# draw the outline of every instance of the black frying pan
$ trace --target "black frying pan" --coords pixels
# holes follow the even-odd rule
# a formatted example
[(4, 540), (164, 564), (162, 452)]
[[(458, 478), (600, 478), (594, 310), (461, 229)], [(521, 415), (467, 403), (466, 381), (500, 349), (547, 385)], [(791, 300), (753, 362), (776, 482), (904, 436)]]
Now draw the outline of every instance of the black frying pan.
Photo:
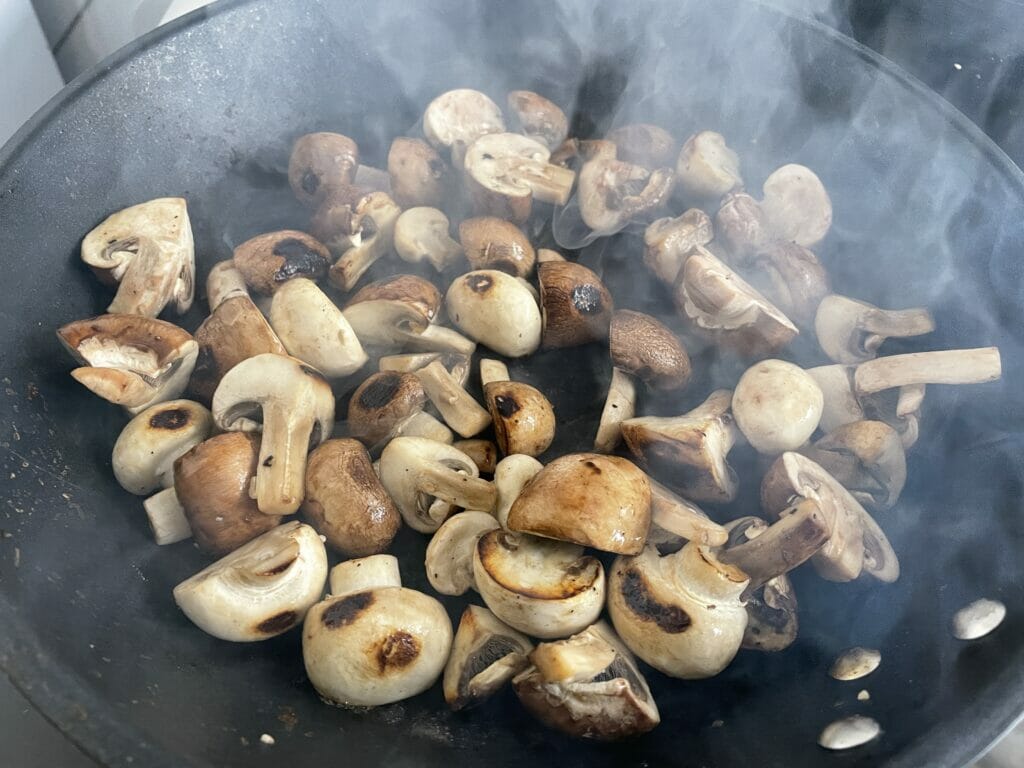
[[(961, 115), (890, 65), (831, 31), (748, 2), (503, 3), (439, 0), (428, 5), (383, 0), (317, 5), (255, 1), (192, 15), (139, 41), (64, 91), (0, 153), (0, 333), (0, 528), (0, 663), (47, 716), (96, 759), (112, 765), (161, 766), (538, 764), (737, 766), (960, 766), (1015, 721), (1024, 692), (1024, 519), (1021, 515), (1022, 424), (1024, 181), (1019, 170)], [(1004, 380), (982, 388), (931, 388), (903, 502), (881, 519), (903, 561), (898, 584), (828, 584), (801, 572), (796, 579), (803, 627), (796, 645), (780, 655), (743, 652), (725, 673), (707, 682), (679, 682), (648, 674), (665, 721), (649, 737), (608, 748), (570, 741), (529, 721), (508, 692), (475, 712), (447, 713), (436, 689), (407, 702), (358, 715), (322, 706), (303, 675), (298, 632), (255, 646), (218, 642), (192, 627), (171, 600), (170, 587), (205, 563), (188, 543), (160, 549), (150, 542), (139, 500), (122, 492), (111, 477), (108, 456), (124, 416), (74, 383), (52, 330), (61, 323), (100, 312), (109, 298), (77, 260), (80, 237), (112, 210), (159, 195), (184, 194), (189, 200), (200, 263), (206, 268), (251, 233), (304, 224), (306, 215), (292, 202), (282, 173), (292, 138), (308, 130), (333, 129), (356, 137), (367, 162), (381, 164), (391, 136), (413, 129), (424, 104), (439, 91), (465, 84), (501, 97), (510, 88), (536, 88), (573, 111), (576, 128), (593, 134), (633, 118), (660, 123), (681, 137), (704, 126), (722, 130), (739, 151), (752, 188), (781, 162), (800, 161), (816, 169), (834, 197), (836, 225), (820, 251), (838, 288), (884, 306), (930, 305), (939, 324), (936, 335), (891, 350), (998, 344), (1003, 351)], [(601, 350), (581, 350), (539, 376), (560, 409), (562, 450), (589, 443), (602, 396)], [(671, 316), (665, 296), (636, 266), (636, 239), (625, 235), (591, 258), (604, 270), (620, 304)], [(969, 646), (951, 639), (947, 625), (954, 610), (979, 596), (999, 597), (1010, 611), (998, 633)], [(828, 755), (814, 744), (819, 729), (836, 716), (869, 713), (886, 729), (881, 739), (847, 755)], [(835, 652), (854, 643), (881, 648), (884, 665), (862, 684), (837, 684), (824, 673)], [(406, 531), (396, 545), (407, 584), (423, 587), (422, 538)], [(705, 394), (691, 389), (685, 401), (660, 405), (678, 412)], [(277, 738), (272, 748), (257, 742), (264, 731)], [(855, 700), (861, 686), (871, 691), (869, 703)]]

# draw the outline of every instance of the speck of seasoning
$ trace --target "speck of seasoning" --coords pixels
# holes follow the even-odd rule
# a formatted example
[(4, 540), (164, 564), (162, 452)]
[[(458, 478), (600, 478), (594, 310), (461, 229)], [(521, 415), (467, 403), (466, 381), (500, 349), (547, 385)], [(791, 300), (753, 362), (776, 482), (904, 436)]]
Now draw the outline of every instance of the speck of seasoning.
[(270, 746), (274, 745), (276, 743), (274, 737), (267, 733), (263, 733), (260, 737), (260, 742), (265, 745)]

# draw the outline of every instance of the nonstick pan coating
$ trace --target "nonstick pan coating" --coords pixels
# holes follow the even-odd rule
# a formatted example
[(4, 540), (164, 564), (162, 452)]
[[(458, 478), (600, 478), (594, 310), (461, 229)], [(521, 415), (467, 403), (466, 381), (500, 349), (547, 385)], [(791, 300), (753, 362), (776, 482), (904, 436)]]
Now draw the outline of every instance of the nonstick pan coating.
[[(106, 765), (164, 766), (547, 764), (731, 766), (960, 766), (1016, 720), (1024, 689), (1024, 519), (1021, 514), (1022, 424), (1024, 185), (1020, 172), (965, 118), (887, 63), (823, 27), (748, 2), (582, 3), (404, 2), (282, 3), (256, 0), (190, 16), (142, 39), (66, 89), (0, 153), (0, 380), (0, 662), (21, 689), (73, 740)], [(175, 607), (169, 589), (206, 562), (189, 543), (159, 549), (150, 540), (139, 499), (122, 492), (111, 475), (108, 455), (124, 416), (74, 383), (53, 331), (61, 323), (102, 312), (109, 298), (77, 260), (80, 236), (115, 209), (156, 196), (188, 197), (202, 272), (248, 235), (307, 221), (289, 195), (283, 173), (293, 137), (311, 130), (337, 130), (356, 138), (368, 163), (382, 165), (390, 137), (413, 130), (423, 106), (438, 92), (457, 86), (481, 87), (500, 99), (509, 88), (535, 88), (574, 110), (576, 126), (595, 133), (632, 118), (662, 124), (681, 137), (706, 126), (726, 133), (755, 189), (776, 164), (802, 162), (817, 170), (833, 196), (837, 223), (820, 252), (838, 288), (883, 306), (931, 306), (939, 331), (892, 351), (999, 344), (1004, 358), (1004, 381), (984, 387), (931, 389), (903, 501), (880, 519), (902, 559), (903, 575), (898, 584), (830, 584), (802, 572), (796, 579), (803, 628), (795, 647), (775, 656), (743, 651), (729, 670), (711, 681), (682, 682), (648, 674), (664, 723), (644, 739), (611, 747), (572, 742), (531, 722), (508, 691), (477, 711), (455, 715), (444, 710), (438, 688), (412, 700), (360, 715), (323, 706), (304, 678), (298, 631), (256, 646), (219, 642), (195, 629)], [(583, 349), (534, 375), (560, 405), (560, 449), (588, 444), (607, 375), (600, 349)], [(620, 237), (598, 256), (619, 304), (672, 316), (665, 296), (637, 266), (636, 237)], [(1004, 600), (1010, 613), (997, 633), (969, 646), (951, 639), (947, 625), (956, 608), (982, 595)], [(847, 755), (827, 755), (814, 741), (829, 720), (856, 711), (875, 716), (885, 731), (880, 739)], [(882, 668), (861, 683), (837, 683), (824, 673), (835, 653), (855, 643), (882, 649)], [(407, 585), (423, 586), (422, 537), (405, 531), (396, 545)], [(705, 394), (695, 389), (667, 410), (683, 410)], [(262, 732), (274, 735), (274, 747), (259, 744)]]

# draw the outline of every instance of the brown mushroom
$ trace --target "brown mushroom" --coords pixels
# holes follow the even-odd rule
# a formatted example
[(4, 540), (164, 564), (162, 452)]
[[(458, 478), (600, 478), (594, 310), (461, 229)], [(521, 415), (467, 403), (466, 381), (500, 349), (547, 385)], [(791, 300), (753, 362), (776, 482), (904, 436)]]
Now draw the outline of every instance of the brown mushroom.
[(498, 461), (498, 447), (492, 440), (474, 438), (458, 440), (452, 443), (453, 447), (472, 459), (481, 474), (494, 475)]
[(652, 170), (616, 158), (617, 147), (610, 142), (602, 142), (595, 147), (590, 158), (581, 167), (578, 185), (578, 202), (580, 215), (584, 223), (596, 235), (607, 236), (618, 232), (629, 223), (660, 208), (669, 199), (676, 176), (669, 167)]
[(676, 139), (664, 129), (656, 125), (645, 123), (634, 123), (621, 126), (610, 132), (605, 138), (617, 145), (617, 158), (625, 162), (651, 169), (671, 167), (676, 159)]
[(422, 411), (426, 401), (426, 394), (420, 381), (414, 373), (388, 372), (371, 373), (353, 393), (349, 403), (347, 418), (350, 434), (369, 447), (373, 447), (392, 435), (397, 427), (415, 413)]
[(543, 327), (542, 336), (542, 346), (546, 348), (572, 347), (607, 338), (613, 310), (613, 301), (611, 295), (598, 276), (591, 270), (576, 262), (562, 261), (551, 261), (539, 265), (538, 270)]
[(808, 326), (815, 322), (815, 314), (822, 299), (829, 293), (829, 280), (824, 268), (813, 252), (793, 242), (773, 241), (757, 249), (749, 261), (748, 274), (751, 284), (777, 305), (779, 309), (801, 326)]
[(631, 310), (617, 310), (612, 316), (609, 334), (609, 346), (612, 363), (618, 368), (639, 378), (654, 390), (671, 391), (683, 389), (689, 381), (691, 373), (690, 359), (682, 344), (669, 328), (652, 316)]
[(492, 360), (482, 360), (481, 365), (481, 375), (485, 401), (494, 425), (496, 440), (503, 455), (522, 454), (535, 457), (547, 450), (553, 440), (555, 432), (555, 415), (550, 402), (538, 389), (524, 382), (510, 381), (506, 365)]
[(507, 94), (507, 108), (514, 127), (524, 135), (542, 143), (550, 150), (556, 149), (566, 139), (569, 129), (568, 119), (560, 107), (548, 99), (532, 91), (516, 90)]
[[(343, 250), (338, 259), (330, 268), (328, 275), (331, 282), (343, 291), (350, 291), (373, 264), (392, 250), (395, 225), (402, 211), (387, 193), (381, 192), (371, 192), (357, 199), (352, 206), (351, 234), (346, 237), (343, 233), (340, 239), (343, 243), (346, 238), (352, 247)], [(333, 244), (335, 240), (325, 240), (326, 244), (336, 251), (341, 250)], [(314, 232), (319, 232), (316, 217), (313, 224)], [(327, 206), (331, 201), (329, 197), (322, 205)]]
[(499, 270), (517, 277), (528, 277), (533, 270), (536, 262), (536, 254), (525, 233), (518, 227), (510, 222), (491, 216), (482, 216), (464, 220), (459, 227), (459, 237), (467, 258), (473, 270)]
[(350, 137), (330, 132), (317, 132), (303, 135), (297, 139), (292, 149), (288, 169), (289, 183), (298, 201), (311, 206), (318, 205), (331, 190), (352, 184), (359, 161), (359, 152), (356, 144)]
[(259, 235), (244, 242), (235, 248), (233, 257), (235, 266), (243, 276), (250, 289), (269, 296), (284, 282), (297, 277), (305, 277), (315, 281), (321, 280), (326, 274), (331, 263), (331, 254), (321, 242), (306, 233), (295, 230), (283, 230)]
[(800, 452), (824, 468), (862, 504), (874, 510), (890, 509), (894, 506), (905, 484), (907, 471), (904, 447), (899, 432), (882, 421), (862, 420), (840, 426)]
[(421, 139), (398, 137), (391, 144), (387, 161), (392, 196), (397, 204), (403, 208), (422, 206), (441, 208), (448, 202), (452, 180), (451, 169), (434, 148)]
[(691, 208), (676, 218), (663, 218), (655, 220), (646, 229), (644, 235), (645, 250), (644, 261), (650, 270), (663, 282), (670, 286), (674, 285), (683, 263), (696, 246), (705, 246), (713, 239), (714, 232), (710, 218), (705, 212), (697, 208)]

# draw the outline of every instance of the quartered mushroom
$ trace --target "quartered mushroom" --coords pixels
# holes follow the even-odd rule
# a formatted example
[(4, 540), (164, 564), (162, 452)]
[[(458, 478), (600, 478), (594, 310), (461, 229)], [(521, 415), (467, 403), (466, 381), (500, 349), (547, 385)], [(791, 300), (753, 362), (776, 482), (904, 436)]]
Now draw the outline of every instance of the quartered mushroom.
[(839, 681), (851, 681), (860, 679), (869, 675), (877, 669), (881, 662), (881, 653), (877, 650), (857, 646), (845, 650), (835, 659), (829, 670), (829, 676)]
[(474, 340), (507, 357), (522, 357), (534, 353), (541, 342), (542, 322), (541, 311), (527, 283), (502, 271), (477, 269), (453, 280), (446, 294), (446, 304), (449, 317), (456, 326)]
[(503, 455), (520, 454), (539, 456), (552, 444), (555, 433), (555, 415), (550, 401), (536, 388), (524, 382), (510, 380), (507, 366), (498, 361), (484, 359), (480, 364), (484, 398), (494, 426), (496, 441)]
[(728, 539), (727, 529), (709, 518), (706, 513), (693, 503), (677, 495), (655, 480), (650, 480), (651, 492), (651, 518), (652, 528), (657, 527), (668, 533), (699, 544), (717, 546), (725, 543)]
[(445, 609), (436, 599), (418, 591), (402, 587), (395, 558), (387, 554), (342, 562), (331, 571), (331, 596), (313, 606), (307, 613), (303, 628), (302, 648), (306, 673), (317, 692), (326, 703), (344, 707), (373, 707), (400, 701), (426, 691), (441, 675), (452, 645), (452, 626)]
[(865, 302), (834, 294), (823, 297), (818, 307), (815, 318), (815, 332), (822, 349), (834, 362), (842, 364), (856, 364), (876, 357), (879, 347), (889, 338), (905, 338), (929, 333), (934, 330), (935, 324), (930, 312), (923, 308), (904, 310), (884, 310)]
[(778, 239), (795, 242), (802, 246), (811, 248), (821, 241), (829, 231), (832, 221), (832, 208), (831, 201), (822, 183), (815, 173), (808, 168), (798, 164), (788, 164), (777, 169), (765, 181), (762, 188), (761, 208), (770, 227)]
[(401, 526), (401, 516), (373, 469), (369, 454), (360, 442), (352, 439), (332, 439), (324, 442), (311, 452), (307, 461), (305, 480), (305, 497), (301, 507), (303, 515), (325, 537), (329, 545), (348, 557), (363, 557), (383, 552), (391, 543)]
[(459, 237), (467, 259), (473, 270), (486, 270), (491, 269), (506, 272), (516, 277), (527, 277), (532, 273), (536, 260), (536, 253), (525, 233), (513, 223), (493, 216), (482, 216), (463, 220), (459, 226)]
[(644, 233), (644, 263), (661, 281), (670, 286), (674, 285), (684, 262), (696, 246), (706, 246), (714, 238), (714, 231), (711, 220), (705, 212), (698, 208), (691, 208), (676, 218), (660, 218), (648, 225)]
[(475, 588), (473, 573), (473, 553), (481, 536), (500, 527), (494, 516), (486, 512), (464, 511), (450, 516), (433, 534), (425, 552), (425, 568), (428, 581), (435, 590), (441, 594), (456, 596)]
[(262, 512), (273, 515), (294, 514), (303, 500), (307, 452), (331, 435), (334, 421), (334, 398), (329, 385), (319, 372), (296, 359), (275, 354), (261, 354), (239, 363), (224, 376), (213, 397), (212, 412), (217, 426), (228, 431), (262, 431), (258, 471), (251, 492)]
[(748, 266), (755, 254), (774, 240), (774, 234), (771, 230), (759, 202), (746, 192), (731, 192), (723, 198), (714, 218), (714, 228), (716, 243), (720, 243), (730, 256), (730, 260), (741, 266)]
[(628, 223), (659, 209), (670, 197), (675, 181), (675, 176), (671, 169), (666, 167), (653, 170), (618, 159), (616, 145), (608, 141), (595, 143), (589, 157), (580, 170), (577, 195), (580, 215), (584, 223), (596, 235), (607, 236), (622, 230)]
[(376, 446), (397, 433), (399, 427), (415, 414), (422, 412), (426, 402), (426, 394), (418, 377), (411, 373), (386, 371), (373, 374), (366, 378), (353, 393), (348, 405), (347, 422), (350, 434), (369, 447)]
[(329, 378), (343, 378), (359, 370), (368, 360), (360, 341), (342, 312), (314, 282), (305, 278), (297, 278), (284, 283), (275, 293), (270, 308), (270, 324), (288, 354), (316, 368)]
[(121, 406), (134, 415), (157, 403), (179, 398), (187, 386), (198, 356), (198, 345), (190, 334), (171, 323), (136, 315), (107, 314), (66, 324), (57, 330), (58, 339), (81, 366), (71, 371), (71, 377), (100, 397)]
[[(325, 238), (324, 243), (341, 255), (328, 271), (329, 281), (343, 291), (350, 291), (372, 265), (391, 251), (394, 243), (394, 231), (401, 209), (387, 193), (377, 191), (368, 193), (353, 200), (346, 199), (341, 208), (350, 210), (349, 219), (350, 225), (337, 234), (333, 233), (330, 218), (323, 208), (332, 204), (331, 196), (326, 199), (312, 222), (313, 232)], [(344, 218), (344, 210), (336, 216)]]
[(304, 204), (312, 206), (319, 204), (330, 191), (353, 184), (359, 162), (359, 152), (357, 144), (350, 138), (341, 134), (328, 132), (316, 132), (300, 136), (293, 145), (289, 161), (288, 172), (289, 183), (297, 199)]
[(637, 556), (617, 558), (612, 566), (608, 590), (608, 610), (616, 631), (633, 653), (663, 673), (685, 679), (707, 678), (718, 674), (730, 663), (740, 648), (747, 623), (747, 613), (741, 598), (748, 583), (746, 575), (737, 568), (720, 562), (710, 548), (690, 541), (675, 553), (663, 555), (650, 544)]
[(677, 158), (675, 167), (676, 181), (681, 191), (694, 198), (715, 198), (720, 197), (743, 185), (738, 155), (726, 144), (725, 138), (717, 132), (706, 130), (690, 136), (684, 143)]
[(689, 381), (691, 373), (690, 359), (683, 345), (669, 328), (652, 316), (631, 310), (617, 310), (612, 316), (609, 329), (609, 346), (611, 361), (615, 367), (639, 378), (654, 390), (671, 391), (683, 389)]
[(191, 306), (194, 298), (195, 268), (193, 236), (185, 199), (178, 197), (156, 199), (126, 208), (111, 215), (85, 236), (81, 248), (81, 258), (105, 284), (118, 285), (118, 291), (108, 308), (109, 313), (140, 315), (155, 318), (173, 301), (177, 314), (184, 314)]
[(453, 711), (475, 707), (493, 695), (516, 675), (530, 665), (527, 656), (534, 646), (527, 637), (503, 623), (488, 609), (474, 605), (468, 605), (461, 617), (443, 676), (443, 689), (445, 700)]
[(584, 554), (584, 548), (578, 545), (498, 529), (488, 532), (479, 538), (473, 557), (473, 571), (476, 588), (487, 606), (500, 620), (517, 630), (531, 636), (543, 639), (564, 637), (580, 631), (598, 618), (605, 601), (605, 579), (603, 566), (595, 557)]
[(677, 144), (675, 138), (663, 128), (649, 123), (631, 123), (617, 128), (606, 135), (605, 139), (615, 144), (619, 160), (653, 170), (658, 168), (671, 167), (677, 158)]
[(394, 501), (406, 523), (415, 530), (424, 533), (433, 533), (445, 520), (437, 519), (431, 514), (437, 500), (466, 509), (488, 512), (495, 507), (496, 491), (493, 484), (479, 478), (479, 470), (470, 458), (451, 446), (424, 438), (401, 436), (390, 441), (383, 451), (380, 461), (380, 480)]
[(447, 202), (453, 181), (450, 167), (434, 148), (424, 141), (416, 138), (398, 137), (392, 142), (387, 159), (387, 167), (393, 199), (403, 208), (412, 208), (418, 206), (443, 207)]
[(782, 360), (770, 359), (758, 362), (746, 370), (739, 379), (732, 397), (732, 410), (737, 425), (752, 446), (761, 453), (770, 455), (797, 449), (807, 441), (818, 427), (824, 404), (824, 397), (818, 384), (803, 368)]
[(655, 477), (693, 501), (727, 502), (735, 498), (738, 482), (734, 470), (727, 464), (727, 456), (735, 442), (738, 433), (730, 412), (732, 392), (728, 390), (716, 390), (696, 409), (677, 417), (637, 417), (621, 422), (622, 435), (633, 456)]
[(464, 438), (472, 437), (487, 428), (491, 423), (491, 416), (445, 367), (441, 361), (437, 360), (414, 373), (421, 383), (426, 394), (447, 425)]
[(607, 338), (614, 308), (611, 294), (598, 276), (590, 269), (576, 262), (564, 261), (552, 261), (539, 264), (538, 275), (543, 323), (542, 345), (546, 348), (558, 348), (576, 346)]
[(907, 476), (905, 452), (900, 434), (885, 422), (871, 420), (861, 420), (839, 426), (811, 445), (801, 448), (800, 452), (817, 463), (830, 474), (864, 506), (875, 511), (889, 509), (895, 505), (903, 489)]
[(325, 548), (316, 531), (309, 526), (294, 521), (274, 528), (249, 542), (176, 586), (173, 592), (175, 601), (189, 619), (205, 632), (223, 640), (242, 642), (263, 640), (283, 633), (301, 622), (306, 612), (321, 596), (327, 576), (327, 561)]
[(612, 453), (622, 440), (622, 422), (635, 416), (636, 402), (636, 383), (633, 377), (617, 368), (613, 368), (610, 382), (594, 442), (593, 451), (600, 453)]
[(634, 737), (652, 730), (660, 721), (660, 715), (651, 693), (631, 653), (605, 622), (598, 622), (570, 638), (540, 644), (529, 655), (530, 667), (513, 678), (514, 690), (526, 709), (544, 724), (571, 736), (604, 741), (611, 741)]
[(473, 438), (454, 441), (453, 446), (471, 458), (478, 468), (481, 474), (493, 475), (498, 461), (498, 447), (492, 440)]
[(815, 321), (815, 315), (822, 300), (829, 292), (830, 283), (825, 269), (813, 252), (793, 242), (775, 240), (759, 247), (746, 260), (747, 274), (751, 284), (801, 327), (810, 327)]
[(575, 453), (560, 457), (547, 464), (523, 489), (510, 508), (506, 524), (509, 530), (570, 542), (617, 554), (636, 554), (643, 550), (651, 520), (651, 492), (647, 476), (626, 458), (589, 453)]
[(233, 258), (216, 263), (208, 274), (206, 282), (206, 296), (210, 312), (214, 312), (220, 305), (229, 299), (243, 296), (248, 298), (250, 294), (242, 274), (234, 265)]
[(517, 130), (524, 135), (545, 145), (548, 149), (553, 151), (563, 143), (568, 135), (569, 129), (568, 119), (562, 109), (552, 101), (532, 91), (516, 90), (508, 93), (506, 102), (512, 128)]
[(303, 277), (316, 281), (321, 280), (327, 273), (332, 261), (331, 254), (325, 245), (310, 235), (296, 230), (282, 230), (259, 235), (244, 242), (235, 248), (233, 257), (234, 265), (243, 276), (247, 285), (253, 290), (264, 295), (271, 295), (284, 283), (294, 278)]
[(449, 219), (442, 211), (432, 207), (419, 206), (406, 209), (400, 214), (395, 222), (393, 238), (395, 251), (402, 260), (411, 263), (428, 262), (437, 272), (442, 272), (456, 263), (463, 254), (463, 247), (449, 235)]
[(423, 116), (423, 132), (429, 142), (438, 149), (449, 149), (453, 164), (458, 168), (463, 167), (462, 158), (470, 144), (482, 135), (505, 132), (505, 125), (501, 110), (487, 95), (479, 91), (462, 88), (448, 91), (435, 98), (427, 107)]
[(519, 454), (504, 457), (496, 466), (493, 481), (497, 493), (496, 510), (496, 517), (501, 526), (507, 529), (508, 516), (512, 506), (527, 484), (543, 469), (543, 465), (536, 458)]

